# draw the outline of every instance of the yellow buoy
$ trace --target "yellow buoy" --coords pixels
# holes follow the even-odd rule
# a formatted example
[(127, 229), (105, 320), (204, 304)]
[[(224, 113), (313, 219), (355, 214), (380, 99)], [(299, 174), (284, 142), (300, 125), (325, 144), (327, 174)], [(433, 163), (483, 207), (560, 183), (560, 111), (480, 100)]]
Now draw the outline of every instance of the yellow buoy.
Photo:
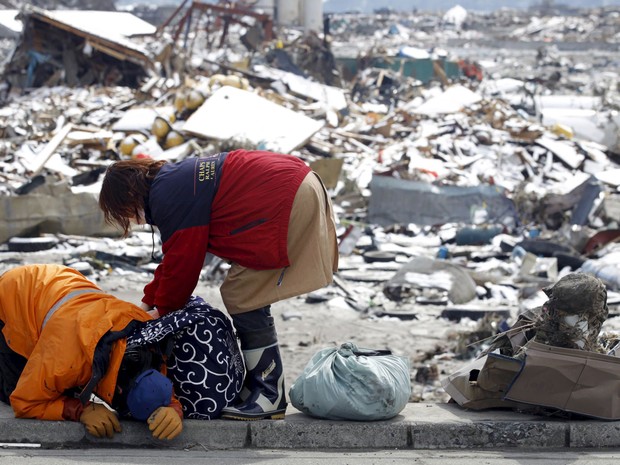
[(180, 92), (176, 94), (174, 101), (174, 107), (177, 112), (182, 112), (185, 107), (186, 96), (181, 92)]
[(160, 139), (164, 139), (171, 129), (170, 123), (164, 118), (158, 115), (153, 122), (151, 132), (155, 136)]
[(142, 143), (146, 140), (145, 136), (141, 134), (130, 134), (121, 141), (119, 145), (119, 149), (120, 153), (126, 156), (130, 156), (134, 148), (138, 145)]
[(194, 110), (201, 106), (205, 99), (204, 95), (199, 91), (194, 89), (189, 92), (186, 97), (185, 102), (185, 107), (190, 110)]
[(171, 130), (167, 135), (164, 142), (163, 147), (164, 149), (168, 149), (183, 144), (184, 140), (183, 136), (178, 132), (174, 130)]

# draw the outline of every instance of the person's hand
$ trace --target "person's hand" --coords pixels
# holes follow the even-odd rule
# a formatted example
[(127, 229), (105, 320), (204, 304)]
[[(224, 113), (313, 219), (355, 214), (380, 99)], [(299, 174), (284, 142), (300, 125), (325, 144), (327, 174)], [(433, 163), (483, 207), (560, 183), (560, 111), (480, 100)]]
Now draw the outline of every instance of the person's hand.
[(161, 439), (166, 439), (171, 440), (180, 434), (183, 428), (182, 420), (177, 411), (170, 407), (159, 407), (150, 416), (147, 421), (150, 430), (154, 438)]
[(140, 306), (140, 308), (147, 312), (153, 309), (153, 307), (143, 302), (141, 302), (139, 306)]
[(160, 317), (159, 311), (155, 308), (146, 312), (153, 318), (156, 319)]
[(86, 430), (92, 435), (99, 438), (104, 437), (112, 438), (114, 432), (121, 432), (121, 426), (115, 412), (112, 411), (102, 404), (95, 403), (91, 403), (84, 408), (80, 418), (80, 422), (85, 425)]
[(143, 302), (140, 303), (140, 308), (143, 310), (150, 316), (154, 319), (156, 319), (160, 317), (159, 311), (155, 308)]

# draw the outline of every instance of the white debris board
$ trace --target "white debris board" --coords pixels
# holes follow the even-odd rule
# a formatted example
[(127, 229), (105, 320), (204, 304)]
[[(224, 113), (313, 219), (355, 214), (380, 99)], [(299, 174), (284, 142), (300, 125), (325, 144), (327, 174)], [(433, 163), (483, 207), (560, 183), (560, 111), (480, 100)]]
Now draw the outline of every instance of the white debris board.
[(547, 149), (571, 168), (573, 169), (577, 169), (585, 159), (585, 156), (577, 152), (577, 151), (572, 144), (559, 140), (554, 140), (548, 137), (543, 136), (536, 140), (536, 143)]
[(261, 65), (254, 66), (254, 71), (261, 76), (279, 80), (286, 84), (292, 93), (315, 100), (315, 101), (320, 102), (328, 108), (338, 111), (344, 110), (348, 105), (344, 90), (333, 86), (329, 86), (289, 72)]
[(170, 115), (174, 114), (174, 109), (171, 105), (166, 107), (148, 108), (133, 108), (126, 111), (123, 115), (112, 127), (112, 131), (133, 132), (145, 132), (150, 133), (154, 121), (157, 116), (160, 116), (170, 121)]
[(324, 122), (314, 120), (304, 115), (274, 103), (251, 92), (228, 86), (224, 86), (212, 94), (188, 119), (183, 128), (184, 132), (208, 138), (223, 140), (234, 138), (246, 140), (256, 144), (257, 148), (283, 153), (288, 153), (302, 145), (323, 126)]
[(448, 88), (445, 92), (430, 98), (419, 106), (414, 109), (412, 113), (431, 116), (443, 114), (447, 114), (460, 112), (466, 107), (482, 100), (482, 97), (478, 94), (461, 85), (455, 85)]

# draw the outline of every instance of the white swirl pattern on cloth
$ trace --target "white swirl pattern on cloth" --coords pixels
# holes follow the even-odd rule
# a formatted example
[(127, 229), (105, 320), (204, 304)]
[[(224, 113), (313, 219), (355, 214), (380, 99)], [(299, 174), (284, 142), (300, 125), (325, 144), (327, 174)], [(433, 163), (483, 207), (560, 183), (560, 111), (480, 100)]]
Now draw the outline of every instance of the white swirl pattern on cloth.
[(173, 381), (175, 394), (181, 403), (185, 418), (208, 420), (218, 418), (223, 408), (233, 404), (242, 388), (244, 375), (244, 363), (234, 333), (232, 323), (224, 313), (206, 303), (202, 298), (193, 296), (185, 307), (155, 320), (149, 321), (126, 339), (128, 347), (162, 342), (168, 335), (173, 335), (172, 355), (168, 362), (168, 377)]

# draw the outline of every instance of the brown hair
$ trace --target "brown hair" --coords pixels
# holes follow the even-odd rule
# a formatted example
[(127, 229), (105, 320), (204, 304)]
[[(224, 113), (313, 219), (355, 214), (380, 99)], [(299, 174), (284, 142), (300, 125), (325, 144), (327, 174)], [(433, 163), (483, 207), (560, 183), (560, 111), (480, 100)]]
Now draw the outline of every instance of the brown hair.
[(104, 177), (99, 197), (99, 205), (104, 215), (105, 221), (110, 224), (120, 226), (125, 238), (129, 233), (131, 224), (130, 219), (139, 217), (140, 212), (145, 210), (145, 201), (147, 200), (151, 183), (165, 161), (157, 161), (150, 159), (136, 159), (116, 162), (109, 166)]

